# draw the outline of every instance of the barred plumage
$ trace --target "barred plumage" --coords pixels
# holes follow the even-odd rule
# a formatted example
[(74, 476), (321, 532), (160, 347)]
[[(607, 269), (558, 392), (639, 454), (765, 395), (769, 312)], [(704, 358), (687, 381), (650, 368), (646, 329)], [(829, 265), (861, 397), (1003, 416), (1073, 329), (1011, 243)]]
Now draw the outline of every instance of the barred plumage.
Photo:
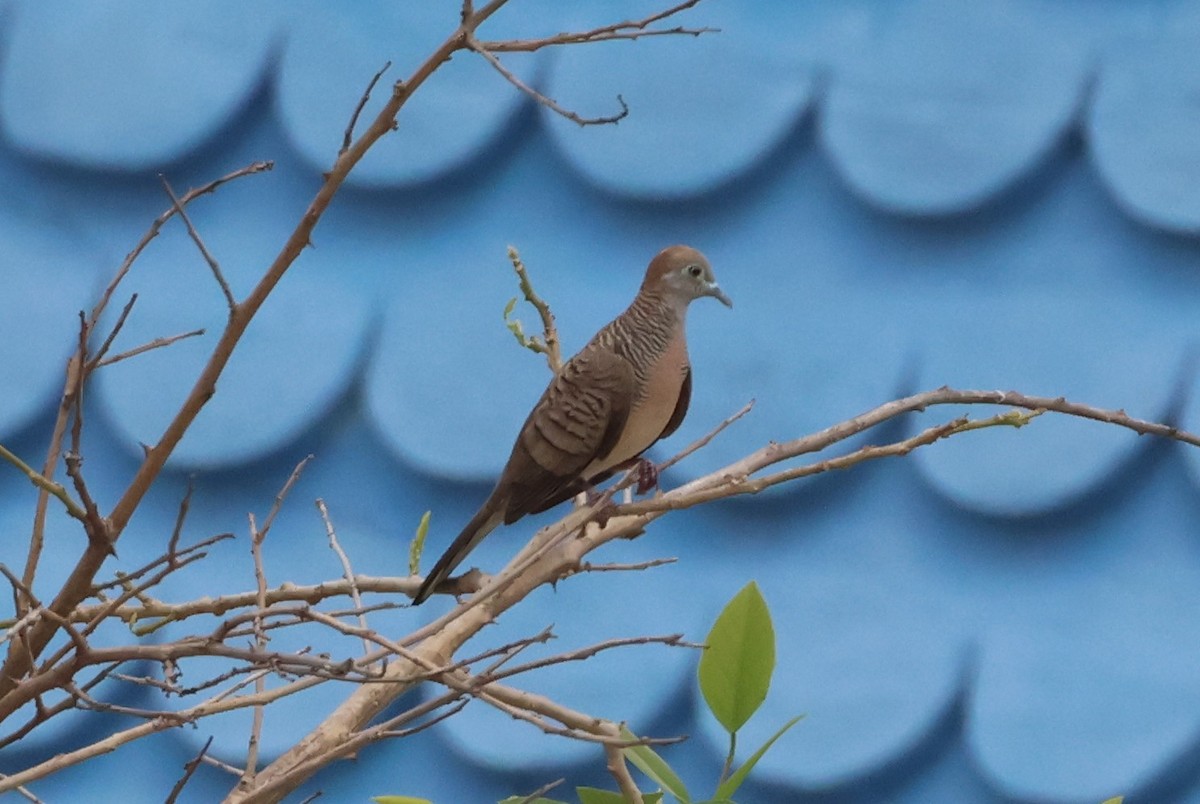
[(502, 474), (485, 503), (432, 568), (414, 597), (414, 606), (424, 601), (467, 555), (496, 525), (512, 523), (526, 514), (541, 512), (608, 478), (617, 469), (635, 460), (656, 441), (672, 433), (684, 419), (690, 398), (691, 376), (686, 347), (684, 322), (688, 305), (696, 298), (709, 295), (731, 306), (729, 299), (720, 291), (705, 256), (688, 246), (673, 246), (659, 253), (650, 263), (641, 287), (630, 307), (598, 332), (580, 352), (570, 359), (553, 379), (525, 421)]

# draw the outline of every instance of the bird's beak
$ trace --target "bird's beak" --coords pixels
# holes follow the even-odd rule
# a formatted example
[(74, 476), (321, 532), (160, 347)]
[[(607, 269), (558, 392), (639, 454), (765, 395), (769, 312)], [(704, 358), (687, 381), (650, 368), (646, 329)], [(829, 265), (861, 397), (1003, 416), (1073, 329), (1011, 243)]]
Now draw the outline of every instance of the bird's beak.
[(733, 304), (731, 299), (720, 289), (718, 284), (714, 282), (708, 285), (707, 295), (708, 295), (716, 299), (726, 306), (732, 308)]

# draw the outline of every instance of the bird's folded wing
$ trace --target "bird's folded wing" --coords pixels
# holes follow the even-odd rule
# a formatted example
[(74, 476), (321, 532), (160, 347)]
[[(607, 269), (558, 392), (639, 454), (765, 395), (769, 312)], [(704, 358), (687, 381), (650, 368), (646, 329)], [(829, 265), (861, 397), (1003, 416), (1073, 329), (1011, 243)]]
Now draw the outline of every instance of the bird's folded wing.
[(618, 442), (628, 419), (636, 391), (634, 371), (626, 360), (608, 350), (585, 350), (568, 362), (550, 384), (524, 424), (501, 482), (508, 490), (505, 522), (511, 522), (526, 514), (545, 510), (583, 490), (586, 479), (579, 476), (594, 460), (606, 456)]

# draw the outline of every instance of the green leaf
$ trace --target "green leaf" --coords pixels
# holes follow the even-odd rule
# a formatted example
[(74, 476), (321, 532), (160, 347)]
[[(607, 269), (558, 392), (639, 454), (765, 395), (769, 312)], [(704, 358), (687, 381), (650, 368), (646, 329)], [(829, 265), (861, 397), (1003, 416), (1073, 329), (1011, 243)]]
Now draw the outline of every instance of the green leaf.
[(520, 345), (527, 348), (528, 340), (525, 335), (521, 321), (518, 319), (511, 319), (510, 316), (515, 308), (517, 301), (517, 297), (514, 297), (509, 300), (504, 309), (503, 315), (503, 319), (507, 328), (514, 336)]
[(431, 517), (431, 511), (426, 511), (422, 516), (419, 522), (416, 533), (413, 540), (410, 545), (409, 560), (409, 574), (412, 575), (418, 574), (419, 570), (420, 559), (423, 549)]
[(429, 799), (406, 796), (392, 795), (385, 795), (381, 796), (375, 796), (370, 799), (377, 804), (434, 804)]
[(749, 773), (766, 752), (782, 735), (803, 718), (803, 714), (793, 718), (786, 723), (774, 734), (755, 752), (722, 784), (717, 788), (716, 795), (718, 799), (730, 799), (744, 782)]
[(1124, 799), (1124, 795), (1117, 795), (1106, 800), (1101, 804), (1123, 804)]
[[(645, 775), (672, 795), (675, 799), (683, 804), (690, 804), (690, 795), (681, 779), (659, 755), (646, 745), (639, 745), (624, 749), (625, 757)], [(620, 734), (623, 739), (632, 741), (639, 739), (627, 728), (622, 726)]]
[[(576, 790), (581, 804), (626, 804), (626, 800), (621, 793), (612, 791), (589, 787), (577, 787)], [(645, 804), (657, 804), (662, 801), (663, 794), (660, 790), (653, 793), (643, 793), (642, 797)]]
[[(576, 791), (582, 804), (626, 804), (626, 800), (621, 793), (607, 790), (589, 787), (577, 787)], [(642, 797), (645, 804), (659, 804), (662, 800), (663, 794), (660, 790), (653, 793), (643, 793)]]
[(577, 787), (576, 791), (579, 797), (580, 804), (625, 804), (624, 796), (618, 792), (589, 787)]
[(730, 600), (715, 622), (706, 640), (707, 647), (701, 657), (698, 670), (699, 684), (705, 700), (715, 717), (728, 732), (736, 732), (761, 705), (766, 696), (775, 664), (775, 638), (768, 608), (756, 583), (751, 581)]

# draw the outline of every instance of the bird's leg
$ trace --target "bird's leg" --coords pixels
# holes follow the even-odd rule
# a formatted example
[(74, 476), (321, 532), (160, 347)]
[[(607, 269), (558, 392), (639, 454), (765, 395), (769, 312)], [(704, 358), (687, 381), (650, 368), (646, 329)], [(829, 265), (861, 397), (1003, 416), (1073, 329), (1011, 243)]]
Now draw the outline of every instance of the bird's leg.
[(638, 458), (634, 467), (637, 479), (637, 483), (636, 490), (638, 495), (644, 495), (653, 489), (659, 488), (659, 474), (657, 465), (653, 462), (645, 458)]

